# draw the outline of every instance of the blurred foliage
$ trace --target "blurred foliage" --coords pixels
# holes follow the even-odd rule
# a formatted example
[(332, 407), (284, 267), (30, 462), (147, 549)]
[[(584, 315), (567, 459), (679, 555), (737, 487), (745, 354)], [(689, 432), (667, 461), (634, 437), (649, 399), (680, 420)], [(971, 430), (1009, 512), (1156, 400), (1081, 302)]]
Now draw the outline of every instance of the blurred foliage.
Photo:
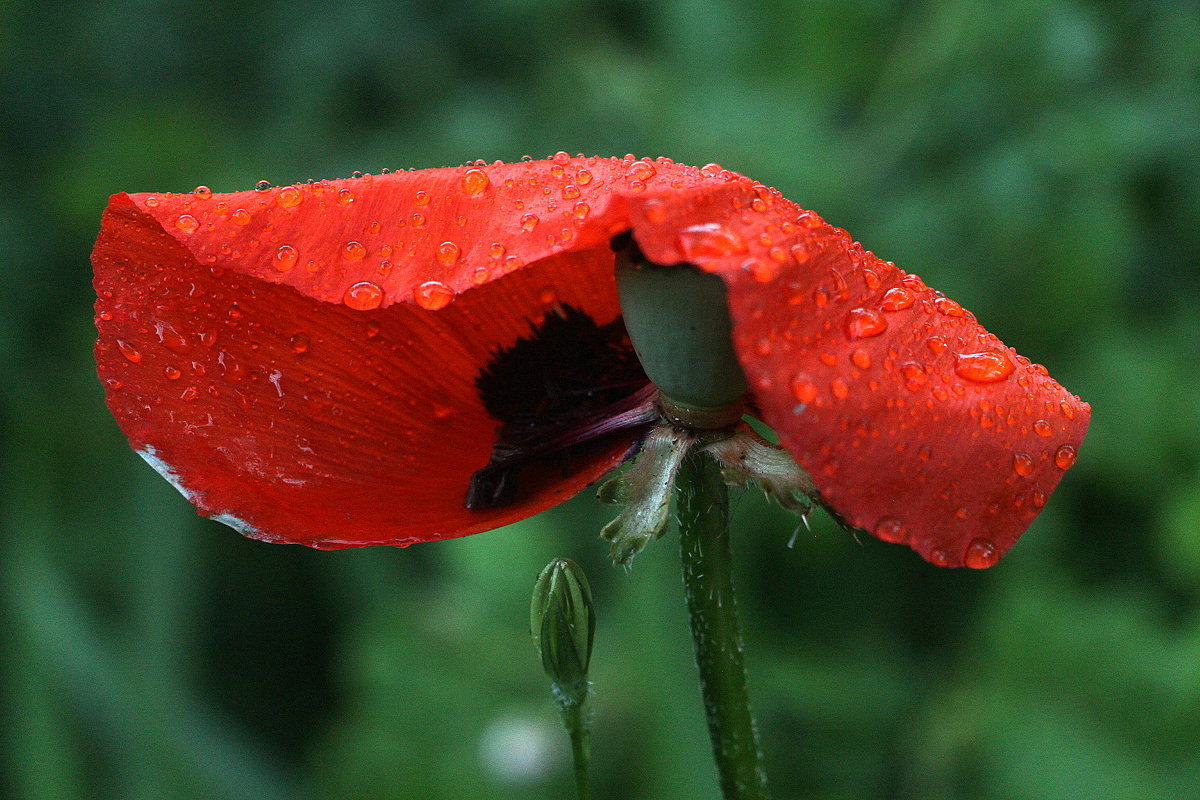
[(89, 252), (108, 193), (120, 190), (227, 190), (363, 171), (576, 151), (719, 163), (773, 185), (973, 309), (986, 325), (1095, 405), (1095, 419), (1077, 465), (1019, 547), (988, 573), (936, 570), (904, 548), (851, 539), (824, 518), (786, 550), (794, 521), (747, 493), (738, 501), (735, 546), (752, 684), (777, 797), (1100, 800), (1200, 796), (1200, 432), (1196, 412), (1200, 320), (1200, 17), (1193, 2), (712, 0), (290, 2), (3, 0), (0, 9), (0, 602), (0, 795), (17, 798), (518, 798), (570, 796), (568, 749), (524, 625), (533, 577), (551, 556), (572, 556), (589, 570), (597, 601), (595, 774), (597, 798), (715, 798), (672, 541), (653, 544), (628, 575), (607, 565), (596, 535), (606, 512), (587, 497), (503, 531), (411, 549), (322, 552), (255, 543), (203, 519), (131, 453), (106, 411), (92, 367)]

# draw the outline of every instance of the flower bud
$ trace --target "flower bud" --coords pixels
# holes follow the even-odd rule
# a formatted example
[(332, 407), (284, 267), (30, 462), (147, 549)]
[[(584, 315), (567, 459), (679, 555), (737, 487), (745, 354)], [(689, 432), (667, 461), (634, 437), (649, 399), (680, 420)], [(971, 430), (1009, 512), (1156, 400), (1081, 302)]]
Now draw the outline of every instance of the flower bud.
[(541, 656), (545, 672), (561, 690), (568, 692), (577, 687), (585, 688), (595, 628), (595, 613), (589, 584), (581, 567), (569, 559), (555, 558), (539, 574), (533, 593), (531, 607), (531, 634)]

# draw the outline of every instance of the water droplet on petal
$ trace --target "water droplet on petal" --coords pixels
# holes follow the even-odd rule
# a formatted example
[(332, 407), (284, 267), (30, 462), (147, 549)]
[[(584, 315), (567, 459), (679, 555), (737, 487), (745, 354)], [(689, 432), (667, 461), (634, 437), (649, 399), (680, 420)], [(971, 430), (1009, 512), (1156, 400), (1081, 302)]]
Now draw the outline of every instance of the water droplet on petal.
[(830, 383), (830, 389), (833, 395), (839, 399), (845, 399), (849, 393), (849, 388), (845, 381), (840, 378), (835, 378)]
[(474, 168), (466, 171), (463, 176), (462, 181), (463, 192), (470, 196), (476, 196), (483, 193), (487, 188), (490, 182), (489, 175), (483, 170), (478, 168)]
[(246, 225), (251, 221), (252, 217), (250, 213), (245, 208), (238, 208), (231, 213), (231, 220), (238, 225)]
[(289, 343), (293, 353), (298, 355), (306, 353), (309, 349), (311, 345), (311, 340), (309, 335), (304, 332), (298, 332), (289, 337)]
[(999, 560), (998, 550), (992, 542), (983, 538), (977, 538), (970, 543), (964, 557), (964, 563), (968, 568), (981, 569), (991, 567)]
[(447, 306), (453, 298), (453, 290), (445, 284), (439, 281), (427, 281), (418, 286), (413, 293), (417, 305), (424, 309), (433, 311), (441, 309)]
[(910, 390), (915, 391), (925, 384), (928, 379), (928, 375), (924, 368), (919, 364), (915, 362), (906, 362), (901, 368), (901, 374), (904, 378), (906, 387)]
[(883, 517), (876, 525), (873, 532), (876, 537), (887, 542), (897, 543), (902, 541), (905, 530), (903, 523), (899, 520), (893, 517)]
[(1005, 380), (1016, 368), (1007, 354), (997, 350), (990, 350), (981, 352), (960, 354), (956, 355), (955, 373), (965, 379), (981, 383), (990, 383)]
[(296, 248), (290, 245), (284, 244), (279, 247), (274, 256), (274, 263), (275, 269), (282, 273), (288, 272), (297, 264), (298, 254)]
[(297, 206), (303, 201), (303, 195), (294, 185), (282, 188), (275, 197), (277, 204), (285, 208), (289, 208)]
[(376, 309), (380, 306), (384, 298), (384, 291), (377, 285), (367, 281), (363, 281), (354, 284), (347, 289), (343, 297), (344, 304), (354, 310), (365, 311)]
[(272, 188), (272, 184), (266, 180), (261, 180), (256, 183), (255, 191), (263, 192), (268, 190)]
[(577, 171), (575, 179), (576, 183), (581, 186), (589, 184), (592, 180), (592, 175), (588, 169), (581, 169)]
[(1057, 450), (1055, 454), (1055, 463), (1058, 468), (1064, 470), (1068, 469), (1075, 463), (1077, 456), (1076, 448), (1070, 445), (1062, 445)]
[(564, 151), (558, 151), (553, 156), (553, 161), (559, 164), (565, 165), (570, 162), (570, 155)]
[(890, 289), (884, 294), (880, 306), (883, 311), (892, 312), (903, 310), (909, 308), (914, 304), (916, 297), (913, 291), (902, 286), (898, 286)]
[(211, 199), (213, 192), (209, 187), (201, 185), (196, 187), (193, 191), (193, 195), (198, 199), (203, 200)]
[(929, 562), (935, 566), (944, 567), (949, 564), (949, 559), (947, 551), (942, 548), (936, 548), (929, 553)]
[(562, 189), (561, 195), (564, 199), (571, 200), (579, 198), (581, 193), (579, 187), (573, 184), (567, 184)]
[(935, 354), (940, 354), (944, 352), (948, 349), (948, 344), (943, 338), (935, 336), (930, 336), (925, 342), (928, 349)]
[(850, 359), (853, 364), (861, 369), (865, 369), (869, 368), (872, 362), (869, 354), (865, 350), (857, 349), (851, 353)]
[(193, 216), (189, 214), (182, 214), (175, 220), (175, 226), (180, 230), (187, 233), (195, 231), (199, 226), (198, 220)]
[(472, 281), (477, 285), (481, 285), (487, 282), (491, 276), (490, 270), (482, 266), (474, 268), (472, 275)]
[(801, 403), (808, 403), (815, 399), (818, 393), (818, 386), (816, 382), (812, 377), (805, 373), (798, 373), (790, 382), (789, 386), (794, 397)]
[(1014, 471), (1021, 476), (1028, 477), (1034, 472), (1034, 462), (1031, 456), (1025, 453), (1016, 453), (1014, 456)]
[(878, 289), (881, 284), (881, 279), (879, 275), (876, 271), (869, 269), (864, 269), (862, 275), (864, 282), (868, 289), (873, 290)]
[(199, 392), (195, 386), (189, 386), (183, 390), (180, 396), (180, 399), (186, 402), (192, 402), (199, 396)]
[(169, 380), (176, 380), (180, 378), (182, 374), (181, 370), (174, 366), (169, 365), (164, 368), (165, 377)]
[(717, 223), (705, 223), (684, 228), (678, 235), (678, 246), (685, 259), (693, 259), (705, 257), (717, 257), (746, 252), (747, 248), (745, 241), (740, 234)]
[(627, 179), (634, 181), (646, 181), (653, 177), (656, 173), (656, 169), (652, 162), (641, 160), (633, 162), (627, 169), (626, 174)]
[(520, 227), (526, 231), (532, 231), (538, 224), (540, 220), (536, 215), (530, 214), (525, 214), (520, 219)]
[(933, 300), (934, 307), (941, 313), (947, 316), (956, 317), (963, 317), (966, 313), (959, 303), (947, 297), (938, 297)]
[(1045, 437), (1049, 437), (1053, 432), (1051, 424), (1046, 419), (1037, 419), (1033, 425), (1034, 431), (1040, 436)]
[(143, 357), (141, 352), (131, 344), (123, 340), (117, 340), (118, 349), (125, 358), (132, 363), (139, 363)]
[(338, 190), (337, 197), (337, 202), (343, 205), (352, 203), (355, 201), (355, 197), (353, 193), (350, 189), (345, 188)]
[(367, 255), (367, 250), (365, 246), (359, 242), (355, 241), (349, 241), (342, 246), (342, 257), (348, 261), (357, 261), (362, 259)]
[(459, 259), (460, 253), (460, 249), (458, 245), (451, 241), (445, 241), (438, 246), (436, 253), (436, 258), (440, 263), (448, 265), (455, 263)]
[(850, 310), (846, 317), (844, 326), (847, 336), (852, 339), (873, 337), (881, 334), (889, 327), (886, 319), (881, 313), (873, 309), (859, 307)]

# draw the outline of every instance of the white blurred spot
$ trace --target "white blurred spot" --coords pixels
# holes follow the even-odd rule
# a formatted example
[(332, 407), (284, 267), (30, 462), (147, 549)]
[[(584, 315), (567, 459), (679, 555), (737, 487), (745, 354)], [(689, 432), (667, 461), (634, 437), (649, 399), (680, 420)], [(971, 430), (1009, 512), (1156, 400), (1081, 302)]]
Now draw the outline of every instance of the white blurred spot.
[(567, 746), (565, 733), (560, 737), (556, 736), (558, 730), (546, 724), (533, 719), (512, 715), (503, 715), (489, 724), (480, 737), (479, 752), (481, 763), (488, 774), (498, 780), (513, 783), (534, 783), (543, 779), (554, 769), (559, 754), (558, 745)]

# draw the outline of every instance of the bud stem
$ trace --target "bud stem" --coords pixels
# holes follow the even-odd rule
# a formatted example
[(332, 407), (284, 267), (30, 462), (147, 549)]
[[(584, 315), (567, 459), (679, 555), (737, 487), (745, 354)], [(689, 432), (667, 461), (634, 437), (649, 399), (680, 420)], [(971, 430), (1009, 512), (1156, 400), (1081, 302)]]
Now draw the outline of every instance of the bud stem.
[(732, 582), (728, 492), (717, 461), (698, 448), (688, 453), (679, 469), (675, 485), (683, 577), (697, 663), (714, 755), (725, 800), (768, 800), (766, 777), (758, 734), (749, 703), (741, 637)]

